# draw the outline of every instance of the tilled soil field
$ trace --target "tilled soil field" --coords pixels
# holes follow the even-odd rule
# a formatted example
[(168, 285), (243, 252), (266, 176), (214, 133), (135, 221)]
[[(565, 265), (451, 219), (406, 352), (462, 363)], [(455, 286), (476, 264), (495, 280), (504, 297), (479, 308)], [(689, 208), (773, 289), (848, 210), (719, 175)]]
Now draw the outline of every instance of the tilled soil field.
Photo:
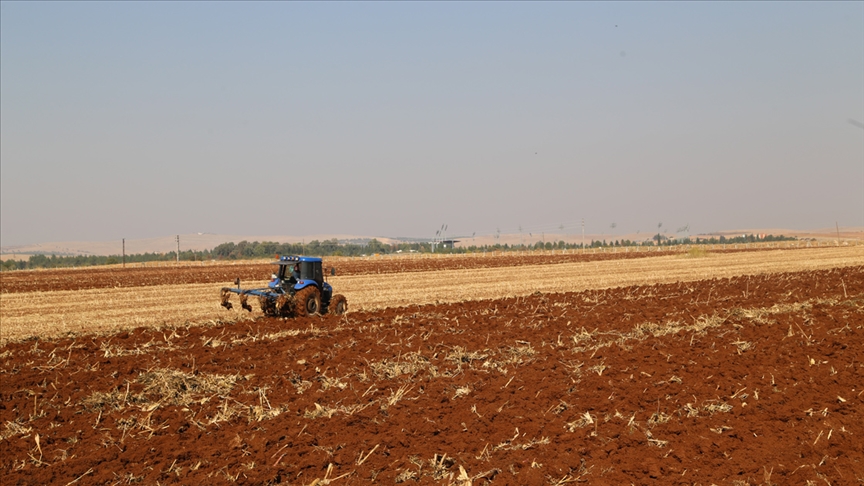
[[(126, 267), (91, 267), (3, 272), (0, 279), (0, 292), (5, 293), (128, 287), (207, 283), (223, 283), (229, 286), (235, 279), (259, 281), (272, 273), (275, 267), (268, 263), (240, 262), (188, 263), (182, 266), (137, 266), (131, 263)], [(593, 248), (586, 253), (580, 253), (574, 250), (551, 252), (525, 252), (477, 254), (428, 255), (416, 256), (407, 255), (358, 258), (336, 257), (324, 258), (324, 267), (336, 266), (339, 275), (361, 275), (485, 268), (631, 259), (662, 256), (681, 253), (680, 249), (672, 251), (658, 251), (654, 248), (638, 250), (628, 248), (600, 251)], [(761, 250), (728, 249), (711, 251), (718, 254)], [(795, 249), (790, 251), (807, 251), (807, 249)]]
[[(554, 293), (654, 284), (699, 281), (703, 279), (820, 270), (860, 265), (864, 260), (864, 247), (848, 248), (832, 247), (806, 251), (784, 250), (698, 255), (684, 254), (585, 262), (406, 272), (375, 275), (339, 275), (327, 278), (334, 288), (348, 299), (349, 309), (366, 311), (415, 305), (453, 303), (523, 297), (537, 292)], [(237, 305), (231, 312), (219, 305), (219, 295), (226, 282), (216, 283), (183, 284), (4, 293), (0, 294), (0, 344), (31, 337), (57, 338), (74, 333), (116, 333), (146, 326), (155, 327), (247, 320), (250, 316)], [(243, 280), (243, 288), (265, 287), (268, 280)], [(385, 271), (395, 260), (385, 259), (374, 263)], [(34, 278), (53, 275), (47, 272), (35, 272)], [(76, 273), (86, 280), (88, 273), (82, 270)], [(261, 310), (253, 302), (254, 315)]]
[(142, 328), (116, 335), (12, 342), (0, 347), (0, 472), (4, 484), (214, 484), (569, 484), (861, 484), (864, 480), (864, 267), (855, 267), (710, 280), (349, 313), (345, 316), (288, 320), (262, 318), (230, 324), (162, 329)]

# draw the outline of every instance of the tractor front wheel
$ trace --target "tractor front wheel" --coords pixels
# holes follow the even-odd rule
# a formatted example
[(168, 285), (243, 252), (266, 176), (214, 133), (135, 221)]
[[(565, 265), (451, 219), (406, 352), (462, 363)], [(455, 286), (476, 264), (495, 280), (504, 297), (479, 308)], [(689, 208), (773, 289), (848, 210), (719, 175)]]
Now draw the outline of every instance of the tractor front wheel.
[(299, 291), (294, 296), (296, 303), (295, 309), (297, 316), (302, 317), (314, 315), (319, 312), (321, 305), (320, 291), (315, 287), (310, 285)]
[(347, 310), (347, 300), (342, 294), (337, 294), (332, 297), (328, 307), (328, 312), (333, 315), (343, 315)]

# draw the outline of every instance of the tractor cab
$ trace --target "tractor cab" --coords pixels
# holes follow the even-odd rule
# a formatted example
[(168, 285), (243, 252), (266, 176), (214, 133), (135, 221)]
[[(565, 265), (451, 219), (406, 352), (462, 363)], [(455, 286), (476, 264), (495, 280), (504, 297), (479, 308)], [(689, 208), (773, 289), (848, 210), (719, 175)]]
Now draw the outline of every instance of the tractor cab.
[[(324, 285), (324, 281), (322, 265), (322, 259), (317, 257), (287, 256), (283, 256), (277, 261), (271, 263), (278, 266), (278, 270), (272, 275), (269, 285), (270, 288), (277, 288), (299, 290), (309, 285), (314, 285), (320, 288)], [(299, 269), (299, 278), (294, 277), (294, 269), (296, 265)]]

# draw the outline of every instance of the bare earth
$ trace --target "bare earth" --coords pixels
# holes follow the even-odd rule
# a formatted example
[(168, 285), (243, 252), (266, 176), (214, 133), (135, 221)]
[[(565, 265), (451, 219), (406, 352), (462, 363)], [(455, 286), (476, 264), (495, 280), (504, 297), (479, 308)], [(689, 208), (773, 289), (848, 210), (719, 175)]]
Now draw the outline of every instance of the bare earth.
[[(860, 484), (864, 479), (864, 423), (860, 419), (864, 394), (864, 249), (855, 247), (727, 253), (695, 258), (674, 255), (480, 267), (466, 263), (458, 269), (346, 274), (330, 282), (350, 298), (348, 315), (282, 320), (221, 309), (217, 283), (191, 283), (78, 290), (4, 291), (1, 296), (4, 342), (0, 347), (0, 472), (4, 484), (445, 484), (758, 484)], [(397, 260), (379, 259), (378, 268)]]

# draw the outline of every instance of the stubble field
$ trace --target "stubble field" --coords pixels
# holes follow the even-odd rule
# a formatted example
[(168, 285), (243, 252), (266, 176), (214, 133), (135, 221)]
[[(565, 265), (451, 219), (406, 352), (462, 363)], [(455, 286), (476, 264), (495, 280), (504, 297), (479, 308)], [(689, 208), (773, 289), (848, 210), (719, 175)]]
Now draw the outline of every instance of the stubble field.
[[(751, 252), (693, 258), (671, 255), (634, 258), (476, 266), (410, 271), (342, 272), (330, 282), (349, 297), (351, 312), (345, 315), (283, 320), (225, 311), (219, 319), (182, 301), (172, 308), (171, 291), (210, 292), (217, 282), (62, 290), (14, 290), (3, 275), (3, 343), (0, 347), (0, 472), (6, 484), (216, 484), (649, 484), (861, 484), (864, 479), (864, 427), (861, 417), (864, 383), (864, 254), (852, 248)], [(163, 294), (164, 313), (154, 320), (148, 302), (110, 292), (149, 290)], [(93, 329), (61, 327), (59, 315), (81, 327), (93, 320)], [(218, 308), (217, 293), (200, 295)], [(137, 312), (143, 328), (127, 320)], [(9, 335), (9, 322), (17, 323), (17, 334)], [(46, 337), (33, 337), (32, 324)], [(26, 302), (41, 310), (27, 313)]]

